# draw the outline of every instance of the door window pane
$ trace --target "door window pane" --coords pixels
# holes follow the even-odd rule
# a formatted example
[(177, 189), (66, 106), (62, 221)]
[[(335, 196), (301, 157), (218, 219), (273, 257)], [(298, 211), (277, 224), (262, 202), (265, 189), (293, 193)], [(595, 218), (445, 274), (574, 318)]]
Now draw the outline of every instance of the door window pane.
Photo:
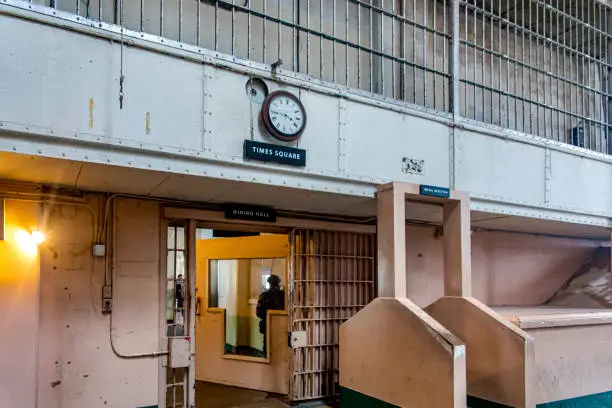
[(211, 260), (209, 264), (209, 307), (225, 309), (225, 354), (237, 355), (266, 358), (266, 342), (268, 319), (268, 312), (274, 310), (285, 310), (285, 258), (272, 259)]

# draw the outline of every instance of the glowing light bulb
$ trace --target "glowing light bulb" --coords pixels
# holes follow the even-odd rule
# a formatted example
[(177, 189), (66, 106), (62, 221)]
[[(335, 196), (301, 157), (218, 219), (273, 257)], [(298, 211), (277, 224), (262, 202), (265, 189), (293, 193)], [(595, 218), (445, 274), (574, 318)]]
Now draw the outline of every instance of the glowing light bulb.
[(36, 230), (35, 230), (31, 232), (31, 236), (33, 241), (36, 245), (39, 245), (44, 242), (46, 237), (44, 233), (40, 231)]

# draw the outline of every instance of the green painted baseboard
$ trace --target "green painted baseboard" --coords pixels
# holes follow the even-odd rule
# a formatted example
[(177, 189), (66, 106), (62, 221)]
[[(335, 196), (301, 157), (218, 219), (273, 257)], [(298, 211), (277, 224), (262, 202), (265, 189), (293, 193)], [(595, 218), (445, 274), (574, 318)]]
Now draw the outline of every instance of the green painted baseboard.
[[(612, 392), (605, 392), (602, 393), (553, 402), (546, 403), (537, 405), (537, 408), (612, 408)], [(472, 396), (468, 396), (468, 408), (511, 408), (501, 404), (480, 399)]]
[(612, 392), (605, 392), (601, 393), (560, 401), (547, 403), (537, 405), (537, 408), (612, 408)]
[[(542, 404), (538, 404), (536, 408), (612, 408), (612, 391), (602, 393)], [(356, 407), (363, 408), (400, 408), (395, 405), (389, 403), (348, 388), (340, 387), (340, 408), (352, 408)], [(467, 408), (512, 408), (510, 406), (484, 400), (476, 397), (468, 396), (467, 403)]]
[(340, 408), (398, 408), (400, 407), (388, 403), (370, 396), (366, 395), (354, 390), (340, 386)]

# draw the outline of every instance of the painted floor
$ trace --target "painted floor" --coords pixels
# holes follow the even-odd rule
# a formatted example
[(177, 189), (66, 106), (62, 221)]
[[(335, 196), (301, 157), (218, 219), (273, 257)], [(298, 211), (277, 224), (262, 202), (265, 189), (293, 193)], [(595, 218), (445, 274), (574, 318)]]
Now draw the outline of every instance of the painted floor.
[[(265, 392), (244, 389), (198, 381), (196, 384), (196, 408), (286, 408), (290, 406), (275, 397)], [(309, 404), (307, 408), (326, 408), (326, 405), (316, 404)]]

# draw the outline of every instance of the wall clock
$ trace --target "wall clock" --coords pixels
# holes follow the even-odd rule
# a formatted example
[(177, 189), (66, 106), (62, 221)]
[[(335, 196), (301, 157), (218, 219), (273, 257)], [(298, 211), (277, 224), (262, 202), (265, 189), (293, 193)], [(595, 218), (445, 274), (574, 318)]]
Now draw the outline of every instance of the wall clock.
[(272, 136), (279, 140), (287, 142), (295, 141), (300, 137), (304, 130), (306, 125), (306, 112), (300, 100), (292, 93), (285, 91), (276, 91), (269, 94), (264, 101), (262, 105), (262, 120), (265, 128)]

